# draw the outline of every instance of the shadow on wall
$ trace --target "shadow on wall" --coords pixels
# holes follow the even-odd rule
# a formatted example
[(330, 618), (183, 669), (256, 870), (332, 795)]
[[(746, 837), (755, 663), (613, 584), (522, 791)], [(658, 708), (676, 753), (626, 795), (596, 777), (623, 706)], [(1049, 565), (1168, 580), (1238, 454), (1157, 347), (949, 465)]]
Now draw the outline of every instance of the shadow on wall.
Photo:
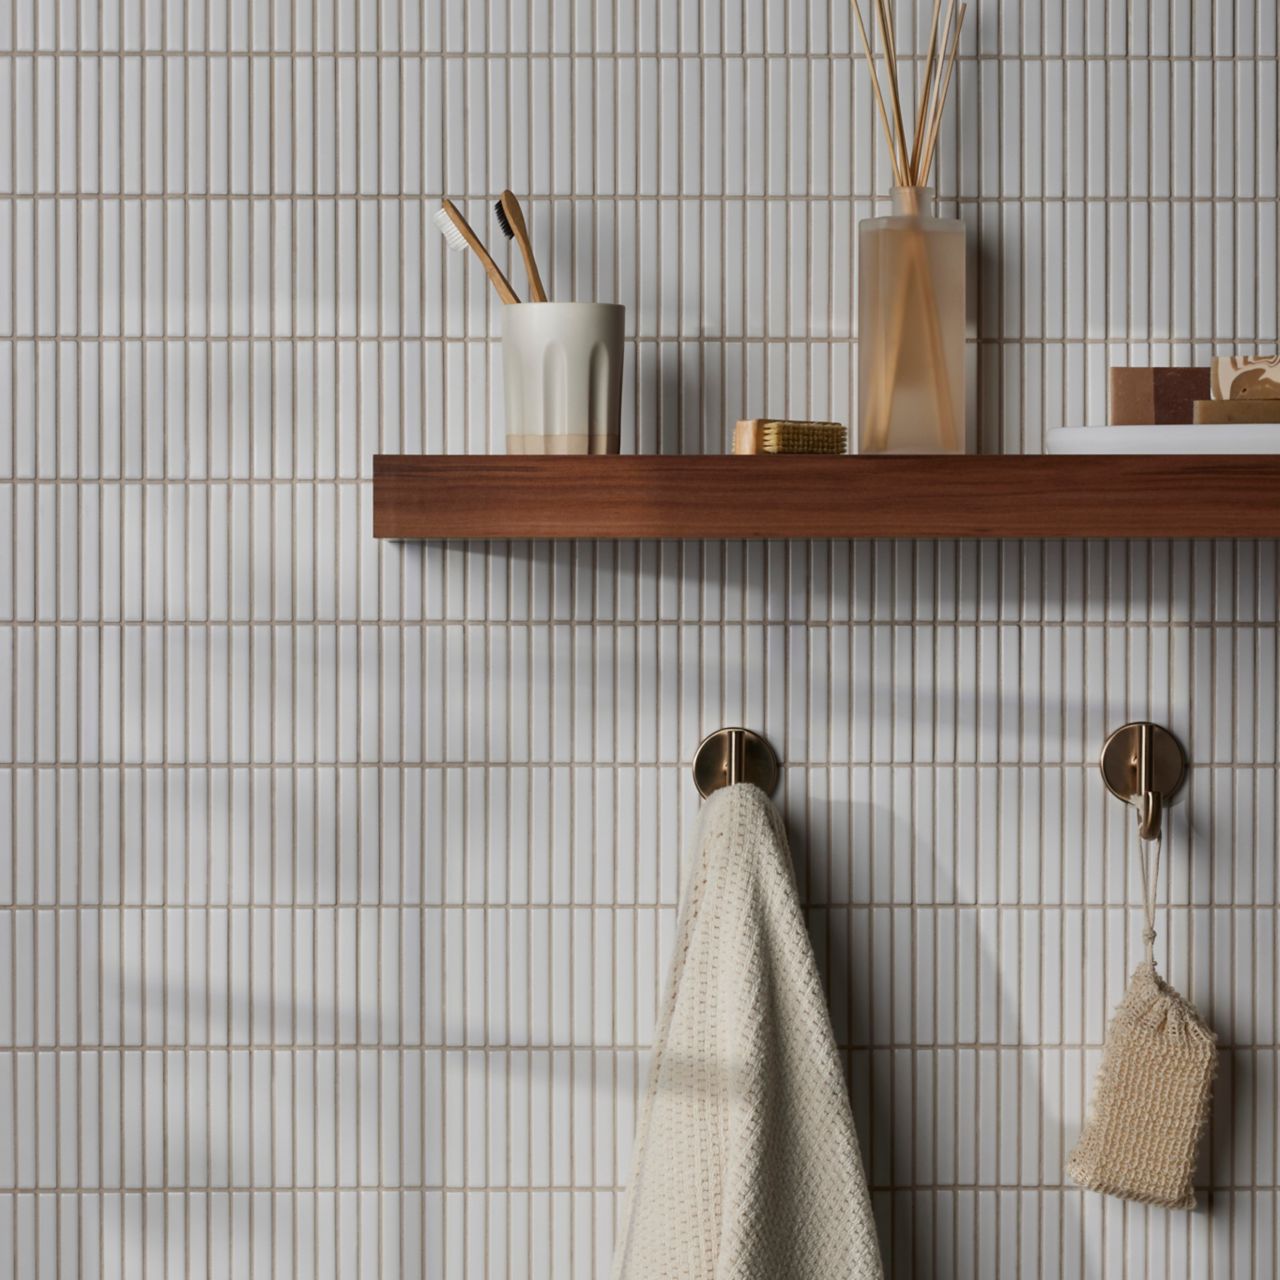
[[(954, 1025), (954, 1052), (921, 1046), (921, 1036), (937, 1042), (937, 992), (925, 988), (917, 971), (916, 909), (906, 897), (899, 905), (858, 903), (851, 892), (848, 906), (811, 907), (806, 913), (846, 1072), (887, 1274), (946, 1277), (970, 1273), (977, 1222), (959, 1223), (967, 1202), (972, 1215), (996, 1214), (996, 1194), (975, 1189), (1010, 1181), (998, 1125), (990, 1116), (1016, 1117), (1020, 1107), (1041, 1115), (1045, 1099), (1039, 1075), (1014, 1062), (1009, 1080), (1008, 1044), (989, 1044), (975, 1026), (973, 1041)], [(931, 848), (917, 849), (917, 841), (930, 839), (888, 806), (841, 801), (809, 806), (816, 828), (872, 832), (876, 844), (935, 860), (935, 902), (957, 903), (957, 885)], [(1019, 984), (999, 964), (999, 937), (982, 933), (974, 910), (971, 937), (956, 939), (957, 946), (973, 946), (976, 965), (998, 992), (993, 1026), (1018, 1017)], [(792, 855), (801, 884), (829, 851), (790, 822)], [(918, 1003), (926, 1001), (932, 1028), (919, 1026)], [(980, 981), (977, 971), (969, 975), (971, 1007)], [(963, 1194), (974, 1173), (978, 1174), (970, 1197)], [(954, 983), (966, 980), (957, 968)]]
[[(1061, 1193), (1056, 1232), (1079, 1242), (1081, 1274), (1102, 1274), (1106, 1200), (1075, 1187), (1064, 1171), (1102, 1055), (1100, 1044), (1074, 1054), (1078, 1071), (1056, 1066), (1047, 1089), (1042, 1050), (1058, 1047), (1023, 1038), (1019, 966), (1001, 963), (1000, 911), (990, 908), (997, 932), (983, 930), (978, 905), (969, 906), (973, 926), (952, 936), (975, 967), (967, 985), (998, 992), (990, 1025), (969, 1038), (950, 1020), (954, 1035), (937, 1039), (939, 993), (926, 987), (938, 970), (916, 972), (918, 908), (905, 899), (900, 905), (860, 903), (850, 894), (849, 904), (819, 902), (805, 911), (848, 1082), (887, 1273), (938, 1278), (974, 1273), (979, 1218), (987, 1241), (1001, 1238), (1000, 1214), (1019, 1212), (1015, 1199), (1027, 1190)], [(1213, 1188), (1231, 1182), (1230, 1147), (1253, 1150), (1249, 1118), (1231, 1104), (1233, 1095), (1254, 1096), (1255, 1054), (1222, 1049), (1210, 1131), (1202, 1142), (1197, 1172), (1198, 1216), (1212, 1212)], [(808, 802), (814, 830), (873, 831), (877, 841), (932, 863), (936, 877), (932, 899), (945, 909), (964, 908), (948, 864), (931, 845), (931, 835), (884, 805), (854, 805), (848, 818), (848, 802)], [(802, 886), (829, 856), (822, 840), (788, 820), (792, 854)], [(1231, 1009), (1215, 1012), (1211, 996), (1199, 1005), (1225, 1045), (1233, 1032)], [(1137, 898), (1132, 911), (1122, 911), (1137, 948)], [(1121, 994), (1107, 987), (1107, 1019)], [(964, 978), (957, 967), (947, 994), (952, 997)], [(920, 1004), (931, 1010), (923, 1027), (918, 1022)], [(1197, 841), (1179, 836), (1179, 847), (1196, 847)], [(1078, 1106), (1062, 1105), (1072, 1093), (1078, 1093)], [(905, 983), (909, 996), (894, 999)], [(1035, 1126), (1028, 1138), (1024, 1117)]]
[[(519, 582), (512, 569), (524, 569), (532, 582), (564, 581), (548, 605), (546, 593), (530, 596), (526, 614), (510, 613), (511, 619), (583, 621), (613, 617), (620, 590), (653, 600), (678, 602), (662, 619), (685, 620), (680, 600), (705, 600), (709, 591), (740, 591), (744, 607), (732, 622), (810, 622), (818, 599), (830, 620), (903, 624), (938, 621), (973, 627), (1021, 621), (1033, 626), (1088, 621), (1126, 621), (1155, 628), (1216, 619), (1222, 605), (1203, 584), (1259, 571), (1252, 548), (1185, 540), (1151, 542), (1136, 554), (1126, 544), (1079, 540), (906, 542), (890, 540), (843, 545), (821, 542), (607, 541), (572, 543), (514, 539), (504, 542), (378, 544), (376, 553), (405, 587), (426, 578), (438, 579), (441, 565), (455, 566), (467, 584), (483, 591), (487, 582)], [(912, 571), (929, 593), (904, 606), (893, 587)], [(765, 607), (772, 597), (796, 604), (781, 615)], [(485, 600), (467, 600), (467, 616), (479, 616)], [(445, 618), (444, 601), (433, 601), (428, 616)], [(592, 591), (573, 590), (575, 578), (590, 577)], [(934, 599), (944, 583), (952, 589), (946, 599)], [(451, 600), (447, 620), (459, 622)]]
[[(952, 860), (936, 849), (931, 826), (901, 817), (902, 807), (829, 798), (809, 786), (793, 807), (808, 806), (809, 830), (797, 813), (787, 826), (799, 882), (810, 887), (809, 927), (846, 1067), (884, 1251), (898, 1273), (947, 1277), (971, 1270), (977, 1221), (985, 1222), (983, 1239), (999, 1239), (1003, 1217), (1021, 1194), (1040, 1189), (1061, 1194), (1054, 1226), (1081, 1243), (1086, 1269), (1101, 1269), (1102, 1199), (1072, 1189), (1058, 1173), (1074, 1136), (1058, 1102), (1067, 1089), (1045, 1088), (1041, 1056), (1034, 1037), (1022, 1043), (1019, 967), (1001, 964), (1000, 935), (982, 931), (977, 908), (962, 947), (974, 959), (969, 981), (995, 993), (994, 1034), (984, 1029), (972, 1037), (938, 1034), (941, 993), (920, 988), (915, 972), (918, 911), (906, 895), (873, 908), (855, 884), (850, 893), (821, 885), (819, 868), (833, 860), (821, 832), (873, 832), (872, 858), (880, 847), (933, 867), (932, 900), (947, 907), (968, 890), (957, 884)], [(185, 1182), (193, 1188), (253, 1185), (272, 1147), (255, 1142), (256, 1131), (237, 1125), (223, 1132), (197, 1123), (186, 1136)], [(378, 1132), (377, 1088), (342, 1089), (317, 1078), (315, 1148), (320, 1161), (341, 1142), (349, 1150), (357, 1134)], [(1224, 1055), (1211, 1145), (1218, 1170), (1212, 1181), (1224, 1186), (1220, 1151), (1252, 1150), (1252, 1139), (1231, 1132), (1252, 1108), (1232, 1108), (1232, 1095), (1253, 1098), (1258, 1065), (1249, 1051)], [(262, 994), (240, 989), (216, 972), (190, 976), (197, 1006), (227, 1011), (229, 1036), (248, 1036)], [(588, 1090), (605, 1103), (618, 1092), (612, 1076), (579, 1072), (570, 1053), (533, 1055), (531, 1070), (557, 1076), (560, 1097)], [(112, 971), (104, 965), (104, 981), (120, 981), (125, 1007), (166, 1008), (170, 1002), (164, 979), (154, 972)], [(233, 1097), (253, 1088), (248, 1041), (208, 1047), (229, 1056), (224, 1084)], [(360, 1050), (386, 1048), (381, 1038), (376, 1044), (308, 1049), (326, 1061), (319, 1073), (359, 1070)], [(632, 1117), (623, 1107), (619, 1115), (617, 1173), (625, 1179)], [(1036, 1119), (1031, 1169), (1016, 1141), (1024, 1115)], [(1095, 1047), (1083, 1055), (1074, 1088), (1089, 1089), (1099, 1056)], [(357, 1016), (353, 1009), (327, 1005), (315, 1016), (336, 1027)], [(456, 1028), (447, 1038), (450, 1044), (482, 1043), (484, 1030)], [(1215, 1022), (1225, 1043), (1234, 1031), (1229, 1008)], [(939, 1100), (948, 1093), (955, 1122), (948, 1127)], [(1135, 911), (1129, 911), (1125, 936), (1136, 935)], [(942, 1059), (950, 1059), (950, 1081), (943, 1091)], [(440, 1140), (427, 1117), (427, 1147)], [(906, 982), (909, 999), (893, 998)], [(929, 1022), (918, 1024), (921, 1001)]]

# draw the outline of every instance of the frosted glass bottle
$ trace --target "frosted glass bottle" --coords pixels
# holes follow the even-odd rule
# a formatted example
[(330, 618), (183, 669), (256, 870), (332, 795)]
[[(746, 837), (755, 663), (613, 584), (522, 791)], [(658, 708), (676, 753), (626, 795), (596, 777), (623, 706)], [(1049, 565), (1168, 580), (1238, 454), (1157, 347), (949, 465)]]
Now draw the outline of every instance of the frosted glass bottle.
[(859, 224), (859, 400), (858, 443), (859, 453), (960, 454), (966, 450), (965, 404), (966, 248), (964, 223), (934, 215), (934, 194), (931, 188), (897, 187), (892, 190), (892, 215), (864, 220)]

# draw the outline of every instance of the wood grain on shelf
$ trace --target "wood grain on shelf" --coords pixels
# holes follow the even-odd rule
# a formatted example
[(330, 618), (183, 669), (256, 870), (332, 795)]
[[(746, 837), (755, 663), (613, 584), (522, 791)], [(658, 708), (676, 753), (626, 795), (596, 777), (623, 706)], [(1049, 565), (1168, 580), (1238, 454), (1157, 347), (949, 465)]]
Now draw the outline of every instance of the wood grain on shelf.
[(398, 539), (616, 539), (935, 538), (1280, 537), (1280, 456), (1002, 456), (968, 457), (673, 456), (519, 457), (463, 455), (379, 455), (374, 458), (374, 536)]

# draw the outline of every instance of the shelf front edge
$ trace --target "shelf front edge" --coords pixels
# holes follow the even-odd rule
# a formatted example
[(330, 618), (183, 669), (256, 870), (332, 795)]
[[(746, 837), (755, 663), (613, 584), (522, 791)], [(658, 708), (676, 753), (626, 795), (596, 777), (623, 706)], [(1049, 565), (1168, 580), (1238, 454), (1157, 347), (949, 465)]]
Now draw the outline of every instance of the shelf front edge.
[(754, 457), (695, 455), (584, 457), (518, 457), (467, 455), (377, 455), (374, 459), (374, 537), (396, 539), (634, 539), (1097, 538), (1280, 537), (1280, 456), (1009, 456), (904, 458)]

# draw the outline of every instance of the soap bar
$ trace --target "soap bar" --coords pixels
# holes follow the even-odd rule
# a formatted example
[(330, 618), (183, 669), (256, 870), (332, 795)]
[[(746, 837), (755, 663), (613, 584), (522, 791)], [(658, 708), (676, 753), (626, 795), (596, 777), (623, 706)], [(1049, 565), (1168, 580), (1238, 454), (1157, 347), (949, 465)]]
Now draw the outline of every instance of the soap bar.
[(1258, 399), (1199, 400), (1194, 405), (1194, 420), (1196, 424), (1217, 425), (1240, 424), (1280, 424), (1280, 399)]
[(1280, 400), (1280, 356), (1270, 357), (1219, 357), (1212, 360), (1212, 397), (1218, 400)]
[(1193, 422), (1193, 406), (1197, 400), (1208, 399), (1210, 395), (1210, 371), (1208, 367), (1112, 367), (1110, 371), (1110, 423), (1117, 426), (1187, 424)]

